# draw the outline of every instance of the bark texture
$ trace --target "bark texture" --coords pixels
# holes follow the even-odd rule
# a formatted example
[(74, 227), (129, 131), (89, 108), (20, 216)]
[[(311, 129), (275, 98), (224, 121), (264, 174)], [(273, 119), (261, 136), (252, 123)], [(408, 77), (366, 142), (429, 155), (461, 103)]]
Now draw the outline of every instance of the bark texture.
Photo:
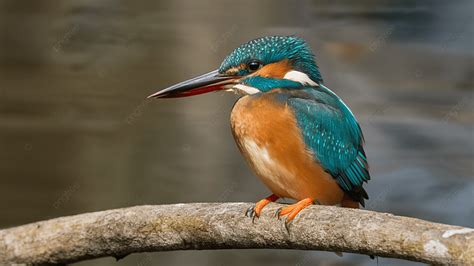
[(270, 204), (264, 210), (262, 216), (253, 223), (251, 219), (244, 216), (245, 211), (253, 204), (247, 203), (194, 203), (151, 206), (141, 206), (90, 213), (58, 218), (6, 229), (0, 230), (0, 263), (25, 263), (29, 264), (52, 263), (67, 263), (107, 256), (122, 257), (130, 253), (141, 252), (201, 249), (252, 249), (259, 248), (320, 250), (358, 253), (378, 256), (398, 258), (435, 264), (474, 265), (474, 229), (441, 224), (384, 213), (327, 206), (311, 206), (301, 212), (290, 226), (289, 233), (285, 228), (283, 219), (280, 221), (274, 217), (275, 211), (284, 204)]

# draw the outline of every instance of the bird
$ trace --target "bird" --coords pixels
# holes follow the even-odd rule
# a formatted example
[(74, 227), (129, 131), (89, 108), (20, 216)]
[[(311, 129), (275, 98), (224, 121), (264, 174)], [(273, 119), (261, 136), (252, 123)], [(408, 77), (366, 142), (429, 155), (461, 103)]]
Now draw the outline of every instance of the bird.
[(364, 148), (364, 138), (360, 125), (352, 112), (340, 97), (325, 85), (314, 54), (305, 40), (297, 36), (268, 36), (255, 39), (241, 45), (226, 56), (218, 69), (169, 87), (152, 94), (147, 98), (174, 98), (191, 96), (216, 91), (231, 91), (240, 96), (233, 107), (230, 116), (231, 130), (238, 148), (253, 171), (270, 191), (271, 195), (259, 201), (244, 213), (253, 220), (260, 217), (265, 206), (282, 198), (294, 199), (295, 203), (279, 208), (275, 214), (278, 218), (286, 216), (285, 226), (289, 224), (303, 209), (313, 204), (330, 205), (352, 208), (365, 207), (365, 202), (369, 197), (363, 186), (370, 178), (368, 161)]

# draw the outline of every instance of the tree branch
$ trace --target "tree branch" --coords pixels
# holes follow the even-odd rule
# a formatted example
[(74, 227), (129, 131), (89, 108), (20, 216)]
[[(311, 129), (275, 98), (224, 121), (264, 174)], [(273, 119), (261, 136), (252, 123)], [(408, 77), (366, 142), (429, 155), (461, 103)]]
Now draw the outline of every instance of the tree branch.
[(142, 206), (89, 213), (43, 221), (7, 229), (0, 230), (0, 263), (67, 263), (107, 256), (122, 257), (131, 253), (140, 252), (201, 249), (225, 249), (264, 248), (316, 250), (349, 252), (404, 259), (435, 264), (474, 265), (474, 229), (434, 223), (412, 218), (396, 216), (384, 213), (327, 206), (312, 206), (302, 211), (290, 226), (290, 233), (286, 231), (283, 220), (279, 221), (274, 216), (276, 209), (282, 204), (271, 204), (264, 209), (262, 216), (253, 223), (251, 219), (244, 216), (245, 210), (252, 205), (248, 203), (195, 203), (151, 206)]

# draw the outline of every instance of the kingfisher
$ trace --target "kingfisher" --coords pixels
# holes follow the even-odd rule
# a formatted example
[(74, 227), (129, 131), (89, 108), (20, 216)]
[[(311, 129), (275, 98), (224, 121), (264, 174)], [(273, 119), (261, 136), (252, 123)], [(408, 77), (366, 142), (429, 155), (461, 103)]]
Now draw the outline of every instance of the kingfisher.
[(294, 199), (296, 203), (277, 209), (278, 218), (286, 216), (285, 226), (291, 222), (301, 210), (312, 204), (333, 205), (352, 208), (359, 208), (368, 196), (362, 185), (370, 179), (368, 162), (364, 149), (364, 139), (360, 125), (347, 105), (330, 89), (324, 83), (314, 55), (309, 46), (302, 38), (295, 36), (269, 36), (252, 40), (235, 49), (224, 60), (218, 69), (172, 86), (152, 94), (148, 98), (173, 98), (191, 96), (216, 91), (230, 91), (241, 95), (234, 105), (230, 117), (231, 130), (238, 148), (251, 168), (272, 193), (247, 210), (245, 214), (253, 219), (260, 217), (263, 208), (268, 204), (282, 198)]

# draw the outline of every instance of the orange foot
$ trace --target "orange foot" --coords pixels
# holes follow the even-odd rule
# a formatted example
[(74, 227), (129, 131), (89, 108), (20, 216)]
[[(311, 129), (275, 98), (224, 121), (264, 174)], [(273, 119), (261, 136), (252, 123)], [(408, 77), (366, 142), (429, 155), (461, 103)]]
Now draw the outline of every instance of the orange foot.
[(285, 227), (288, 232), (288, 226), (289, 224), (296, 216), (301, 210), (313, 204), (314, 202), (312, 198), (306, 198), (296, 203), (283, 208), (279, 208), (276, 213), (276, 214), (279, 220), (281, 216), (288, 215), (286, 220), (285, 223)]
[(266, 198), (261, 200), (254, 205), (256, 206), (248, 208), (245, 215), (252, 218), (252, 222), (254, 222), (255, 218), (259, 218), (262, 210), (265, 206), (271, 202), (274, 202), (279, 199), (279, 197), (273, 194)]

